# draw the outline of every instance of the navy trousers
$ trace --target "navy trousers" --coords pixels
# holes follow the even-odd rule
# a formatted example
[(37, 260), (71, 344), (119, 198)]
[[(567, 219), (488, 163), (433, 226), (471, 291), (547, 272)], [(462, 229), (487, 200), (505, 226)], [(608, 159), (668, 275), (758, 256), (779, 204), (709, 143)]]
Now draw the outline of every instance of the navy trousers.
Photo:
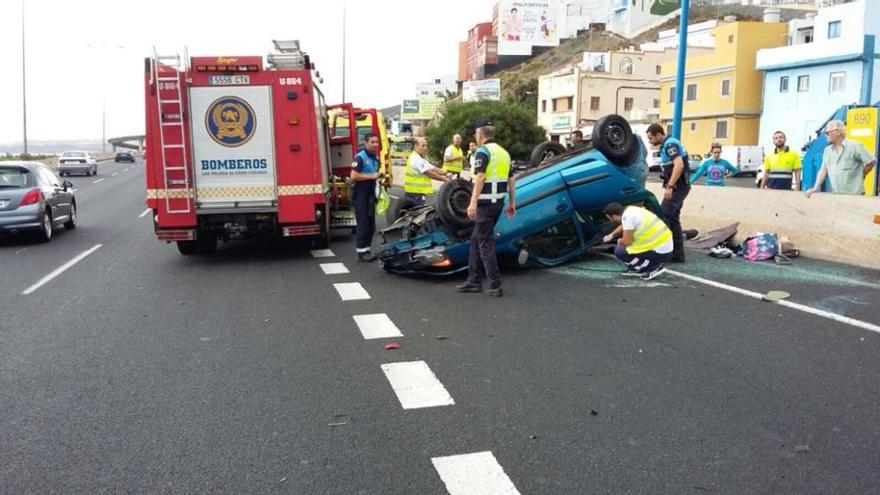
[(632, 270), (642, 273), (649, 273), (653, 271), (661, 265), (666, 255), (660, 254), (655, 251), (651, 251), (635, 254), (629, 254), (624, 246), (617, 245), (615, 248), (615, 256)]
[(690, 187), (684, 188), (679, 186), (674, 189), (672, 195), (671, 199), (664, 199), (661, 204), (661, 208), (665, 215), (667, 224), (671, 231), (673, 239), (673, 252), (670, 258), (674, 261), (679, 261), (683, 262), (685, 260), (684, 241), (680, 219), (680, 213), (685, 199), (690, 191)]
[(490, 288), (494, 289), (501, 287), (501, 276), (496, 257), (494, 228), (502, 209), (502, 203), (498, 203), (477, 206), (477, 216), (470, 241), (468, 272), (468, 283), (479, 284), (486, 277), (490, 282)]
[(375, 204), (376, 206), (375, 187), (355, 187), (352, 196), (353, 206), (355, 211), (356, 223), (356, 249), (358, 253), (369, 253), (375, 231)]

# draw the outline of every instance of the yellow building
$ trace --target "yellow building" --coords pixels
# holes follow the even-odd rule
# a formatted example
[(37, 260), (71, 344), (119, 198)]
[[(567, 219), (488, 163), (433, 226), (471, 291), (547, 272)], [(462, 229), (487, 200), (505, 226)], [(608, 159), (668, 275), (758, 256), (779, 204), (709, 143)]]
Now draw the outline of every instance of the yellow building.
[[(713, 141), (731, 145), (757, 145), (758, 141), (762, 99), (763, 73), (755, 70), (756, 53), (759, 49), (785, 46), (789, 27), (785, 23), (751, 22), (731, 22), (719, 24), (714, 30), (715, 44), (714, 53), (687, 58), (681, 140), (690, 153), (706, 153)], [(661, 64), (661, 98), (660, 119), (667, 128), (671, 128), (673, 115), (676, 61)]]

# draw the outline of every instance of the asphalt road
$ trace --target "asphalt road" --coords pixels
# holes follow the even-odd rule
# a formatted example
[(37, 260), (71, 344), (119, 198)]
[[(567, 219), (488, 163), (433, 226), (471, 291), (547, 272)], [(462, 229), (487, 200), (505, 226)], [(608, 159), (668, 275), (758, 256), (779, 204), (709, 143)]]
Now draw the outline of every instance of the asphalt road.
[[(352, 237), (340, 237), (332, 246), (333, 257), (315, 259), (306, 246), (269, 240), (231, 243), (206, 257), (185, 257), (155, 240), (143, 200), (143, 164), (104, 164), (98, 178), (74, 178), (80, 209), (80, 226), (44, 245), (18, 240), (0, 242), (0, 493), (223, 493), (380, 494), (505, 493), (541, 494), (828, 493), (865, 494), (880, 493), (880, 330), (878, 273), (808, 260), (786, 267), (711, 259), (693, 252), (685, 265), (651, 283), (619, 279), (616, 264), (600, 256), (555, 269), (505, 270), (505, 298), (453, 292), (457, 281), (400, 278), (355, 260)], [(402, 336), (366, 340), (353, 315), (385, 314)], [(748, 294), (773, 289), (792, 292), (790, 306), (760, 302)], [(336, 283), (359, 283), (370, 299), (342, 301)], [(100, 244), (95, 250), (29, 294), (21, 294), (63, 264)], [(320, 264), (342, 263), (350, 273), (325, 275)], [(423, 362), (395, 372), (405, 362)], [(391, 340), (401, 348), (384, 350)]]

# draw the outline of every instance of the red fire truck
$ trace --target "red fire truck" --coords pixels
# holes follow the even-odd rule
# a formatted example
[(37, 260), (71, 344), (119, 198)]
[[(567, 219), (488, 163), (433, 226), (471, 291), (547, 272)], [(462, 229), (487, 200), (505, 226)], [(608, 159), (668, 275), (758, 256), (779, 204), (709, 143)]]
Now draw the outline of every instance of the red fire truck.
[[(358, 142), (357, 115), (370, 110), (356, 110), (350, 103), (328, 107), (318, 84), (321, 78), (297, 41), (274, 41), (276, 52), (269, 55), (267, 68), (261, 56), (171, 57), (154, 55), (146, 60), (145, 69), (147, 206), (153, 211), (155, 233), (160, 241), (176, 242), (181, 254), (209, 253), (216, 249), (217, 241), (277, 234), (286, 237), (309, 237), (316, 247), (329, 244), (331, 228), (355, 228), (347, 183)], [(329, 127), (328, 111), (334, 123), (343, 122), (347, 130)], [(385, 174), (390, 178), (390, 160)], [(376, 134), (380, 130), (373, 117)]]

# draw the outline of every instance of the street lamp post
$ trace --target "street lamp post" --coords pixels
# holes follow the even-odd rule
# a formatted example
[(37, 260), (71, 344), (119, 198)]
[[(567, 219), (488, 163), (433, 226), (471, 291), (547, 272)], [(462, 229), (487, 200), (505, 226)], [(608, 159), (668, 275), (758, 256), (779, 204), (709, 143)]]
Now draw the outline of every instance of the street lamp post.
[(680, 17), (678, 57), (675, 93), (672, 136), (679, 140), (681, 136), (681, 129), (683, 108), (684, 86), (686, 60), (688, 23), (690, 1), (682, 1), (680, 8)]
[(21, 16), (22, 38), (22, 97), (23, 119), (23, 153), (25, 157), (28, 155), (27, 122), (26, 88), (26, 70), (25, 27), (25, 1), (21, 0)]

